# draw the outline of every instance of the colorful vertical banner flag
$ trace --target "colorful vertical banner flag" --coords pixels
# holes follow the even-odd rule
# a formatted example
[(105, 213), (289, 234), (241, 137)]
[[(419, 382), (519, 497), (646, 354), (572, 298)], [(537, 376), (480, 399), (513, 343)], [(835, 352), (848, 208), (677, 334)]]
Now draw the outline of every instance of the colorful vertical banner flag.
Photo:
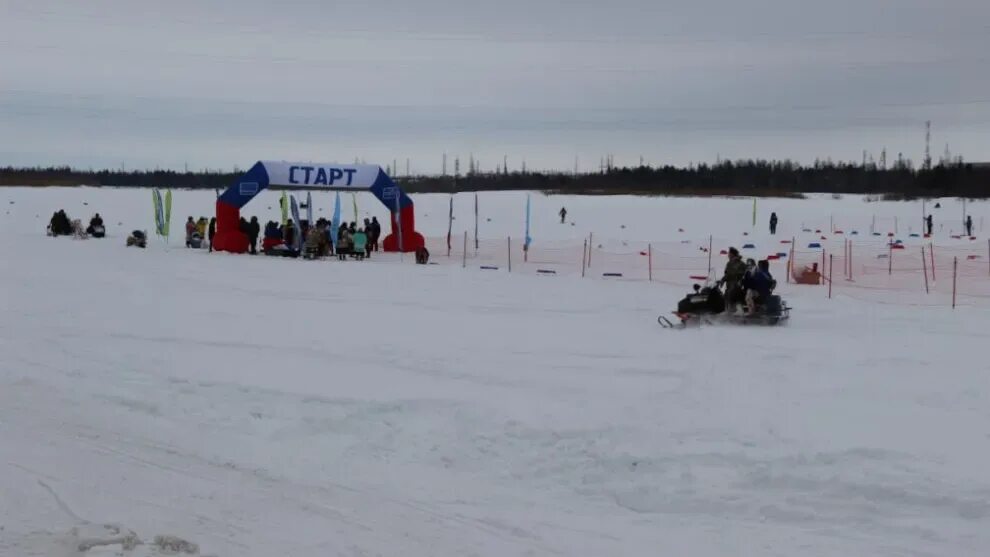
[(310, 192), (307, 192), (307, 196), (306, 205), (307, 209), (306, 213), (307, 217), (307, 221), (311, 227), (314, 225), (313, 220), (312, 198)]
[(335, 207), (331, 222), (331, 233), (334, 246), (336, 246), (338, 241), (338, 233), (341, 222), (341, 204), (340, 193), (338, 190), (336, 193)]
[(165, 195), (164, 210), (164, 219), (163, 236), (167, 238), (169, 237), (171, 216), (172, 198), (172, 194), (171, 190), (167, 190)]
[(164, 211), (162, 198), (160, 190), (156, 188), (153, 191), (153, 204), (155, 223), (155, 230), (157, 235), (161, 236), (164, 228)]
[(281, 222), (283, 227), (285, 226), (288, 220), (289, 216), (289, 203), (287, 195), (283, 189), (282, 195), (280, 199), (281, 215)]
[(291, 215), (295, 222), (294, 244), (293, 249), (299, 251), (301, 247), (302, 234), (302, 230), (299, 215), (299, 208), (295, 196), (290, 196)]
[(531, 196), (527, 195), (526, 214), (526, 224), (525, 235), (524, 250), (528, 251), (530, 245), (532, 240), (530, 236), (530, 197)]

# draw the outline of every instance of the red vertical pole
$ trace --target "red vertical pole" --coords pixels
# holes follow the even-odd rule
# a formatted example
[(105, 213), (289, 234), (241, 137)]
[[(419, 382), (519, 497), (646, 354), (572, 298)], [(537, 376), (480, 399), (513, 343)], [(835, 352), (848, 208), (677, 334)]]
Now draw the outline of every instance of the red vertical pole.
[(589, 233), (588, 246), (587, 268), (590, 268), (591, 264), (591, 257), (593, 246), (593, 233)]
[(826, 259), (826, 255), (824, 247), (822, 253), (821, 278), (821, 284), (824, 285), (825, 283)]
[(849, 240), (849, 280), (852, 281), (853, 279), (853, 247), (852, 240)]
[(649, 281), (652, 281), (652, 244), (648, 244), (648, 257), (649, 277)]
[(588, 240), (585, 238), (582, 253), (582, 278), (585, 277), (585, 271), (587, 262), (588, 248)]
[(511, 237), (507, 237), (507, 258), (508, 272), (512, 273), (511, 272)]
[(709, 239), (708, 254), (708, 266), (707, 275), (710, 279), (712, 276), (712, 263), (711, 265), (712, 257), (713, 241), (713, 237), (711, 234)]
[(832, 295), (832, 285), (833, 281), (832, 279), (833, 261), (834, 255), (829, 255), (829, 267), (828, 290), (828, 298), (831, 299)]
[(953, 270), (953, 277), (952, 300), (952, 304), (953, 310), (956, 306), (956, 295), (957, 275), (958, 257), (954, 257)]
[(927, 262), (926, 260), (924, 246), (921, 246), (921, 255), (923, 266), (924, 275), (924, 279), (926, 294), (929, 294), (929, 286), (927, 270)]
[(930, 243), (929, 250), (929, 254), (931, 263), (932, 279), (933, 283), (936, 279), (936, 267), (934, 257), (934, 248), (933, 243)]

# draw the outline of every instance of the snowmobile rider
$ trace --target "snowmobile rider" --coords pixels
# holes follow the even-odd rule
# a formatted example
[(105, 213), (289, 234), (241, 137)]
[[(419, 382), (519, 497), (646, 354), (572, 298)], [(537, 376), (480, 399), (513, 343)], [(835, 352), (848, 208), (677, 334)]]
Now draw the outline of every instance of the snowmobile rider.
[(746, 297), (747, 315), (755, 315), (757, 303), (763, 303), (768, 299), (775, 287), (776, 283), (769, 271), (769, 262), (766, 260), (761, 260), (753, 271), (748, 273), (743, 281), (743, 286), (746, 290)]
[(746, 273), (747, 269), (746, 265), (739, 252), (735, 247), (730, 247), (729, 252), (729, 260), (726, 265), (723, 277), (718, 283), (725, 285), (725, 291), (726, 309), (731, 312), (742, 302), (745, 295), (741, 287), (741, 283)]

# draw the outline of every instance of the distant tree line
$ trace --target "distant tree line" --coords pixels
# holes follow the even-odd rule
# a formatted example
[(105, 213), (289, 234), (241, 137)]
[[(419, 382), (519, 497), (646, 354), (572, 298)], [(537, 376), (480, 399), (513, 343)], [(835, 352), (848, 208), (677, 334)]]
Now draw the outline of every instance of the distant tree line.
[[(882, 195), (895, 198), (958, 196), (973, 198), (990, 198), (990, 165), (964, 163), (960, 161), (939, 164), (930, 168), (914, 169), (909, 162), (898, 161), (892, 168), (881, 168), (874, 164), (859, 164), (825, 161), (805, 166), (789, 161), (742, 160), (677, 167), (608, 167), (599, 172), (582, 174), (555, 172), (471, 172), (464, 176), (438, 175), (395, 178), (410, 193), (443, 193), (465, 191), (536, 190), (557, 193), (586, 194), (792, 196), (814, 192)], [(180, 172), (168, 170), (81, 170), (68, 167), (30, 168), (0, 167), (0, 186), (72, 186), (79, 185), (133, 187), (203, 188), (223, 190), (236, 182), (242, 171), (214, 171)]]

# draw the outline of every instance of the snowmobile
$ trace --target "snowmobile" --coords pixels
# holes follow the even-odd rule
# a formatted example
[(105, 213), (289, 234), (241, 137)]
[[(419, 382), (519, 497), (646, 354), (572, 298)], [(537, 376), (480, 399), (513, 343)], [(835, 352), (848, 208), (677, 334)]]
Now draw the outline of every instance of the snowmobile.
[(726, 296), (721, 289), (721, 282), (714, 285), (702, 287), (698, 284), (694, 284), (694, 291), (679, 302), (676, 311), (672, 311), (675, 321), (662, 314), (658, 318), (658, 322), (663, 328), (678, 329), (707, 324), (731, 324), (778, 325), (789, 319), (790, 308), (779, 295), (772, 294), (765, 300), (758, 300), (754, 314), (738, 313), (734, 308), (727, 307)]

